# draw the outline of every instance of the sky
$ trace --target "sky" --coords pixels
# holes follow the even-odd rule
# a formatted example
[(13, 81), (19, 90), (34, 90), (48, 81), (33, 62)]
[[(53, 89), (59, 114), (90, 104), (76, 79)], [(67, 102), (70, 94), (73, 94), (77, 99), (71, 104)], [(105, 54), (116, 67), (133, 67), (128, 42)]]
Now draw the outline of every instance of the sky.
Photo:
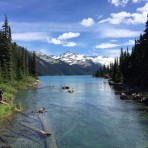
[(148, 0), (41, 0), (0, 0), (0, 24), (2, 25), (4, 21), (5, 15), (7, 15), (9, 23), (11, 27), (12, 33), (12, 37), (13, 41), (31, 51), (39, 51), (44, 53), (48, 55), (58, 55), (63, 53), (69, 51), (79, 54), (92, 55), (100, 55), (110, 57), (115, 57), (119, 55), (121, 47), (125, 49), (129, 48), (130, 52), (134, 44), (134, 40), (139, 38), (140, 34), (143, 34), (145, 27), (145, 23), (147, 19), (148, 9)]

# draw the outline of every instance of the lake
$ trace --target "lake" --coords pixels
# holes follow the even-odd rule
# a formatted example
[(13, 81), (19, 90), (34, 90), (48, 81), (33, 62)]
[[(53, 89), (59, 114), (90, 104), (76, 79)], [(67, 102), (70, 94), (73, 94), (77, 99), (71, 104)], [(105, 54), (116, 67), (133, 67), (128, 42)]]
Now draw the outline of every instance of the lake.
[[(99, 78), (94, 78), (90, 76), (43, 76), (38, 78), (41, 82), (37, 88), (31, 88), (27, 90), (23, 90), (19, 91), (16, 97), (16, 103), (21, 104), (24, 109), (22, 113), (15, 114), (12, 118), (1, 121), (0, 136), (0, 147), (5, 146), (10, 146), (16, 148), (43, 148), (47, 147), (70, 148), (148, 148), (148, 106), (128, 100), (120, 100), (119, 92), (114, 90), (107, 82), (107, 79)], [(44, 129), (42, 124), (43, 120), (46, 122), (46, 129), (49, 129), (52, 135), (48, 138), (25, 126), (25, 125), (39, 129)], [(74, 93), (69, 93), (65, 90), (62, 90), (62, 86), (66, 84), (74, 89)], [(46, 108), (47, 112), (43, 114), (36, 113), (39, 108), (44, 106)]]

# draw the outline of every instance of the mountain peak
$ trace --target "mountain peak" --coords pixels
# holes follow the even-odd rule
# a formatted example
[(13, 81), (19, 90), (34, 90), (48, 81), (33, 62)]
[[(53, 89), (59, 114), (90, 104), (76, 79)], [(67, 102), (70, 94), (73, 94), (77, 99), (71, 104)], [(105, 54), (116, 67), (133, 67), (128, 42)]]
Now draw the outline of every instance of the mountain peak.
[(83, 65), (88, 66), (92, 64), (92, 63), (96, 64), (107, 65), (105, 66), (109, 65), (109, 64), (114, 62), (114, 58), (106, 57), (100, 55), (96, 56), (98, 55), (94, 56), (88, 56), (81, 54), (77, 54), (70, 51), (68, 51), (64, 53), (59, 56), (48, 56), (40, 52), (37, 52), (37, 56), (38, 56), (47, 60), (49, 59), (48, 57), (52, 58), (54, 60), (59, 60), (64, 62), (70, 65)]
[(60, 55), (60, 57), (69, 57), (73, 55), (77, 55), (76, 54), (69, 51), (66, 52)]

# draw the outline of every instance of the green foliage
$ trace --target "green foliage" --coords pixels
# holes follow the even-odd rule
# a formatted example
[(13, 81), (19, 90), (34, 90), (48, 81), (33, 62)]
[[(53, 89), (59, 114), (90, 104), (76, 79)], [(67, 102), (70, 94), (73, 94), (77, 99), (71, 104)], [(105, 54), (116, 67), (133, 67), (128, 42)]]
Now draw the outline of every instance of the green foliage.
[[(121, 82), (127, 83), (133, 86), (136, 86), (148, 89), (148, 19), (146, 23), (146, 28), (143, 35), (141, 34), (138, 40), (135, 40), (135, 44), (132, 50), (131, 54), (129, 54), (128, 49), (128, 48), (124, 52), (122, 48), (121, 51), (119, 59), (115, 59), (115, 61), (112, 65), (111, 63), (108, 73), (113, 81), (118, 83)], [(95, 76), (103, 77), (107, 74), (106, 73), (103, 68), (96, 72)]]
[(0, 107), (0, 118), (6, 117), (5, 116), (10, 114), (15, 107), (15, 105), (13, 104), (11, 104), (8, 106), (1, 104)]
[(105, 64), (103, 67), (96, 71), (97, 72), (93, 75), (96, 77), (108, 77), (110, 72), (110, 67), (106, 67)]
[(11, 81), (24, 79), (25, 77), (32, 76), (36, 78), (37, 78), (36, 64), (36, 60), (35, 53), (30, 53), (24, 48), (19, 46), (15, 43), (12, 43), (11, 34), (11, 30), (8, 20), (6, 15), (4, 23), (2, 26), (2, 31), (0, 31), (0, 82), (4, 82), (6, 83)]
[(26, 84), (29, 83), (35, 82), (35, 78), (37, 78), (36, 66), (36, 62), (35, 53), (31, 53), (24, 48), (19, 46), (15, 43), (12, 42), (11, 33), (11, 29), (6, 15), (4, 23), (0, 32), (0, 89), (2, 89), (4, 93), (3, 96), (3, 101), (5, 101), (10, 104), (8, 105), (6, 105), (0, 104), (0, 117), (9, 113), (15, 106), (13, 103), (14, 95), (17, 91), (18, 89), (22, 89), (26, 88)]

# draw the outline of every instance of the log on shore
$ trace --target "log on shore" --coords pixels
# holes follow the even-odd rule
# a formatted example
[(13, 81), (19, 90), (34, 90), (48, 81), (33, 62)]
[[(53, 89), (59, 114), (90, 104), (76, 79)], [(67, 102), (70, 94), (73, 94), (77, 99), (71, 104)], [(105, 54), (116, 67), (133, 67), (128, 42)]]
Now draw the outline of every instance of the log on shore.
[(1, 103), (7, 105), (9, 105), (7, 102), (1, 101), (0, 102)]
[(108, 81), (109, 85), (118, 86), (124, 85), (121, 83), (116, 83), (113, 81), (110, 80)]

